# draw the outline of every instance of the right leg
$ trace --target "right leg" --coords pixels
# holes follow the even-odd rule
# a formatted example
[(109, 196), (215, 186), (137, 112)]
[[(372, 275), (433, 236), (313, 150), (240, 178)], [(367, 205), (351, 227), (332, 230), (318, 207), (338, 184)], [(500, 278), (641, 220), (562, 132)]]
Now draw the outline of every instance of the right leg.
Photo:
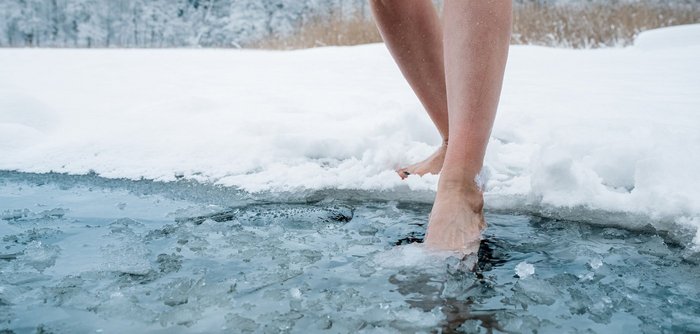
[(404, 178), (411, 174), (423, 175), (429, 173), (436, 174), (440, 172), (444, 159), (449, 135), (448, 130), (448, 117), (442, 37), (442, 28), (436, 11), (431, 0), (371, 0), (370, 2), (374, 17), (385, 43), (407, 81), (425, 108), (443, 139), (443, 144), (435, 153), (422, 162), (397, 170), (400, 176)]
[(481, 230), (485, 227), (482, 190), (476, 182), (476, 178), (483, 166), (483, 162), (499, 102), (507, 59), (511, 32), (512, 0), (444, 0), (445, 38), (445, 61), (449, 111), (450, 141), (425, 237), (425, 244), (432, 248), (470, 253), (478, 251)]

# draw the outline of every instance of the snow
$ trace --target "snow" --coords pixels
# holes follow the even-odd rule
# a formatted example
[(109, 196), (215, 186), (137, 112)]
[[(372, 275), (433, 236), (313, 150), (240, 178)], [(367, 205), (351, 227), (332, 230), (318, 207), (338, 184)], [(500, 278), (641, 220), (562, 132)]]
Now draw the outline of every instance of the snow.
[(700, 25), (679, 25), (652, 30), (641, 33), (635, 40), (634, 44), (636, 48), (645, 49), (656, 49), (663, 48), (684, 47), (691, 45), (697, 46), (700, 45)]
[[(297, 51), (210, 50), (92, 50), (0, 49), (0, 169), (30, 172), (96, 173), (104, 177), (172, 181), (182, 177), (257, 192), (294, 192), (321, 188), (400, 191), (434, 191), (438, 176), (414, 177), (402, 182), (392, 171), (395, 167), (429, 156), (441, 140), (382, 44), (351, 47), (331, 47)], [(700, 66), (700, 45), (696, 42), (700, 24), (643, 33), (634, 47), (591, 50), (574, 50), (524, 46), (512, 46), (499, 112), (486, 157), (485, 170), (490, 177), (486, 185), (488, 209), (530, 211), (551, 216), (620, 225), (633, 228), (652, 223), (658, 229), (690, 228), (695, 239), (700, 220), (700, 182), (695, 174), (700, 168)]]

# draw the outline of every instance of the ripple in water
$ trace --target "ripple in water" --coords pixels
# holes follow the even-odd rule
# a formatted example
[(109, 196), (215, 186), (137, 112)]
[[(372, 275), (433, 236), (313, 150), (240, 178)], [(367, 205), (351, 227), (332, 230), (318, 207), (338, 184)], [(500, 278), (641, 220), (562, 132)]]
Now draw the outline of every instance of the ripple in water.
[(424, 203), (388, 201), (359, 196), (335, 196), (331, 190), (306, 202), (270, 203), (225, 190), (177, 185), (55, 176), (45, 177), (29, 174), (3, 174), (0, 183), (0, 333), (49, 332), (241, 332), (316, 332), (347, 333), (361, 331), (397, 332), (538, 333), (586, 332), (595, 333), (672, 333), (700, 331), (700, 294), (698, 265), (691, 258), (678, 255), (687, 251), (655, 234), (519, 215), (487, 214), (488, 227), (478, 255), (461, 259), (423, 250), (421, 243), (430, 206)]

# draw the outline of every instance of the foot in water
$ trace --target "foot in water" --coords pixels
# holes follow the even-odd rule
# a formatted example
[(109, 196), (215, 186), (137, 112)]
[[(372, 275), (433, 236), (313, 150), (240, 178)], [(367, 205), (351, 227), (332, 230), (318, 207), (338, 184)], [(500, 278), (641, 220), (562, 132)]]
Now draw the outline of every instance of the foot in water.
[(443, 143), (434, 153), (424, 160), (422, 161), (396, 170), (397, 174), (402, 178), (400, 179), (406, 179), (410, 175), (415, 175), (422, 176), (426, 174), (438, 174), (442, 168), (445, 157), (447, 147), (447, 143)]
[(483, 215), (483, 193), (474, 181), (468, 184), (460, 183), (440, 182), (430, 217), (425, 238), (425, 244), (430, 248), (443, 251), (455, 251), (464, 255), (477, 252), (480, 244), (481, 231), (486, 227)]

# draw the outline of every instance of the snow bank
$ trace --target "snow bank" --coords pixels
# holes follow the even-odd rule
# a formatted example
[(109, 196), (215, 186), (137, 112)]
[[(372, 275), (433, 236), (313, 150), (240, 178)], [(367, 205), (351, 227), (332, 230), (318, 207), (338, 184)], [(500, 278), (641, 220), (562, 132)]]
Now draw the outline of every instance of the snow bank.
[(640, 33), (635, 40), (634, 45), (636, 48), (643, 49), (653, 49), (679, 47), (685, 47), (691, 45), (697, 46), (700, 45), (700, 25), (696, 24), (691, 25), (686, 25), (674, 26), (647, 31)]
[[(325, 188), (379, 190), (431, 190), (436, 186), (436, 175), (402, 181), (392, 171), (395, 167), (427, 156), (440, 144), (438, 135), (382, 44), (288, 52), (225, 50), (0, 50), (0, 169), (40, 172), (97, 173), (105, 177), (145, 178), (168, 181), (183, 177), (256, 191), (293, 191)], [(642, 225), (649, 219), (659, 228), (671, 229), (676, 223), (696, 230), (700, 220), (700, 182), (695, 174), (700, 168), (700, 45), (663, 42), (687, 39), (700, 29), (696, 26), (661, 30), (643, 34), (637, 46), (623, 49), (570, 50), (525, 46), (512, 47), (501, 104), (486, 160), (486, 168), (491, 176), (487, 186), (490, 208), (593, 214), (624, 213)]]

